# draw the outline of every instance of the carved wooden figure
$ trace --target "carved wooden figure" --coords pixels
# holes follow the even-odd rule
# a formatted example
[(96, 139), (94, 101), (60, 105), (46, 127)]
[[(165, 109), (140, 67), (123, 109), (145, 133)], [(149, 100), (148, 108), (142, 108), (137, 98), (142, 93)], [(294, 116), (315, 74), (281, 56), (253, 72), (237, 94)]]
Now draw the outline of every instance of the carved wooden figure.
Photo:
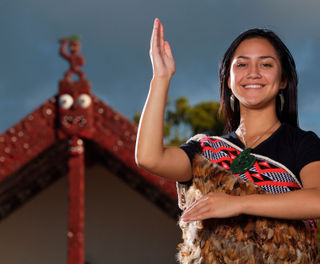
[[(65, 47), (68, 40), (62, 38), (61, 45), (60, 54), (70, 62), (70, 68), (65, 74), (64, 79), (60, 81), (59, 85), (58, 104), (58, 119), (59, 123), (58, 134), (60, 138), (69, 138), (69, 206), (68, 235), (68, 264), (80, 264), (84, 263), (84, 221), (85, 211), (84, 207), (85, 193), (85, 177), (84, 173), (85, 169), (84, 158), (84, 146), (82, 138), (91, 138), (94, 132), (93, 117), (93, 98), (90, 87), (90, 82), (86, 80), (83, 72), (79, 67), (84, 64), (84, 58), (79, 53), (81, 45), (79, 41), (72, 39), (69, 43), (70, 56), (65, 51)], [(74, 82), (71, 78), (73, 74), (78, 75), (79, 79)]]
[[(60, 43), (61, 41), (60, 55), (70, 62), (70, 68), (65, 74), (65, 79), (70, 80), (72, 75), (75, 74), (79, 75), (80, 80), (85, 80), (85, 75), (83, 71), (79, 68), (85, 64), (85, 60), (83, 56), (79, 54), (79, 53), (81, 49), (80, 37), (78, 36), (70, 36), (72, 37), (60, 39)], [(66, 51), (66, 47), (68, 43), (69, 45), (69, 49), (70, 53), (68, 54)]]

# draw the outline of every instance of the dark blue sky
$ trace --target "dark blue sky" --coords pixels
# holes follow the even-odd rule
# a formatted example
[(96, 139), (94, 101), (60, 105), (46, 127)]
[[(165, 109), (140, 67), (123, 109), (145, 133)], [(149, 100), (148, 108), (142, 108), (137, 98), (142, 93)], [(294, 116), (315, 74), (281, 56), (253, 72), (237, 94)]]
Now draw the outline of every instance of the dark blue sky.
[(318, 84), (320, 61), (320, 20), (319, 16), (320, 2), (315, 0), (302, 1), (292, 0), (270, 0), (266, 1), (246, 0), (199, 0), (107, 0), (63, 0), (1, 0), (0, 5), (0, 30), (2, 39), (0, 49), (0, 133), (4, 131), (17, 122), (47, 99), (57, 93), (57, 85), (68, 65), (58, 54), (58, 38), (75, 34), (82, 35), (82, 53), (86, 58), (87, 63), (84, 69), (88, 78), (92, 83), (93, 92), (112, 107), (131, 119), (135, 113), (141, 111), (147, 95), (149, 83), (152, 75), (149, 53), (149, 42), (154, 17), (158, 17), (164, 22), (166, 38), (172, 46), (177, 66), (177, 71), (172, 82), (170, 92), (170, 97), (187, 96), (191, 103), (207, 100), (218, 100), (218, 83), (217, 74), (219, 62), (225, 50), (230, 43), (240, 32), (253, 27), (267, 27), (275, 31), (289, 47), (296, 61), (299, 78), (299, 116), (301, 127), (306, 130), (313, 130), (320, 136), (320, 94)]

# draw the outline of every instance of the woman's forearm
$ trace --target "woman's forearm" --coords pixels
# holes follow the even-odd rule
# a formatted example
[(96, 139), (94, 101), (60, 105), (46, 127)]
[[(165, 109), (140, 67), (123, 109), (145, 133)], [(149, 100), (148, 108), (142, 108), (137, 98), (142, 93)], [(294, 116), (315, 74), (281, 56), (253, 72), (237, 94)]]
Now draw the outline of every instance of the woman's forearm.
[(262, 194), (241, 196), (239, 200), (241, 205), (241, 213), (255, 215), (278, 218), (287, 219), (297, 219), (320, 218), (320, 188), (311, 188), (309, 189), (304, 189), (281, 194)]
[(140, 119), (138, 131), (137, 136), (136, 151), (135, 155), (137, 164), (142, 167), (149, 169), (153, 167), (159, 160), (162, 155), (163, 151), (163, 138), (164, 116), (165, 108), (167, 97), (167, 93), (169, 88), (170, 80), (169, 78), (153, 78), (150, 84), (150, 88), (148, 96)]
[(237, 216), (237, 215), (244, 214), (268, 217), (283, 219), (301, 219), (320, 218), (320, 188), (309, 188), (281, 194), (256, 194), (240, 196), (234, 196), (219, 192), (211, 192), (203, 196), (191, 206), (185, 210), (181, 218), (185, 221), (189, 221), (202, 220), (210, 218), (221, 218)]

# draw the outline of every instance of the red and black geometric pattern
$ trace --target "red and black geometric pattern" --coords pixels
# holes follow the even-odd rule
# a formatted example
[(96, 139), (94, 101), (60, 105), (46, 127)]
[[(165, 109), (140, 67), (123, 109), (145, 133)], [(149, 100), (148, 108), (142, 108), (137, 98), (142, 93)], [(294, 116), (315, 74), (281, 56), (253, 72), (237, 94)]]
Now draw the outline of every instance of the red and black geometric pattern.
[[(251, 181), (269, 193), (278, 194), (301, 189), (302, 187), (301, 183), (294, 177), (292, 173), (287, 170), (277, 162), (273, 161), (269, 158), (259, 155), (251, 154), (256, 157), (256, 161), (249, 170), (242, 174), (233, 174), (237, 177), (245, 181)], [(241, 153), (242, 149), (233, 144), (225, 139), (218, 137), (202, 137), (200, 140), (200, 144), (202, 151), (202, 155), (212, 162), (218, 164), (226, 169), (230, 169), (230, 166), (233, 160)], [(309, 222), (316, 231), (317, 225), (317, 220), (309, 220)]]

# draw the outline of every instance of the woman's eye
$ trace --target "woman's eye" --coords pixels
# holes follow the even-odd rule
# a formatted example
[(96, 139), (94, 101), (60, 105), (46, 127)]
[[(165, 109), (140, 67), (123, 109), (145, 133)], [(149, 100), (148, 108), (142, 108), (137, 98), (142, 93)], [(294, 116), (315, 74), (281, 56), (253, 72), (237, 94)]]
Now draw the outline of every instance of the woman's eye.
[(245, 67), (247, 65), (244, 63), (238, 63), (237, 66), (237, 67), (241, 68), (239, 67)]
[(262, 66), (265, 67), (272, 67), (272, 64), (267, 63), (263, 63)]

